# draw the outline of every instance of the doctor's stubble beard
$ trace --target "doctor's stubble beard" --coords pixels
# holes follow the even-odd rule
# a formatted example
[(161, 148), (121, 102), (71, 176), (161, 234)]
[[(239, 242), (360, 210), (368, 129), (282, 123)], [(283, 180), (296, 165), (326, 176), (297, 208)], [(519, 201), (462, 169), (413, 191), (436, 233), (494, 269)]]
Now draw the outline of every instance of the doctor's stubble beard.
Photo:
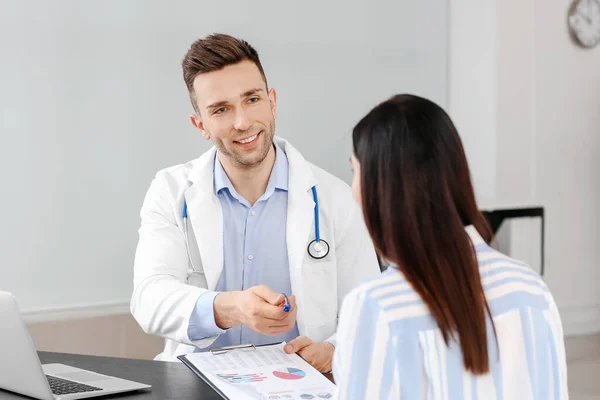
[[(271, 146), (273, 146), (273, 141), (275, 129), (275, 123), (273, 119), (262, 131), (263, 137), (261, 138), (262, 142), (262, 147), (256, 149), (250, 156), (251, 160), (247, 160), (244, 156), (233, 151), (229, 151), (225, 146), (215, 144), (219, 152), (221, 153), (231, 160), (239, 169), (250, 170), (261, 164), (267, 156)], [(255, 159), (254, 154), (259, 154)]]

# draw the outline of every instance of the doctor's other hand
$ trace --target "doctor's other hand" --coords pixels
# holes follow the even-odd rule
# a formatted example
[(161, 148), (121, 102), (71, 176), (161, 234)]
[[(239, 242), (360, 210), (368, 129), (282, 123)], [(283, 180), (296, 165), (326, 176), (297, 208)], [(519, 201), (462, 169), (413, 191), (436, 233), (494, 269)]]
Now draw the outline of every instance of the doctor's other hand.
[(287, 332), (293, 329), (296, 321), (296, 315), (297, 309), (294, 295), (288, 297), (291, 308), (289, 312), (285, 312), (283, 308), (285, 298), (283, 294), (275, 292), (267, 286), (261, 284), (242, 291), (221, 292), (214, 299), (214, 315), (217, 326), (222, 329), (227, 329), (241, 324), (256, 332), (271, 336)]
[(288, 354), (296, 353), (315, 368), (323, 373), (329, 373), (332, 369), (332, 363), (335, 347), (330, 342), (314, 342), (309, 338), (305, 336), (300, 336), (287, 343), (284, 347), (284, 351)]

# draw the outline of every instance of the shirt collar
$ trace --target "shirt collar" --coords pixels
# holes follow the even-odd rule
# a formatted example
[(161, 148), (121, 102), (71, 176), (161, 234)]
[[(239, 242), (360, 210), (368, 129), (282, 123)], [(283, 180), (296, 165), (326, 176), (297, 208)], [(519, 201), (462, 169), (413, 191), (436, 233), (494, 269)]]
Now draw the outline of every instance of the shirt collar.
[(465, 229), (472, 242), (473, 246), (476, 246), (480, 244), (486, 244), (485, 240), (483, 238), (479, 233), (475, 227), (476, 226), (470, 225), (465, 227)]
[(218, 158), (218, 152), (215, 153), (214, 168), (214, 182), (215, 194), (218, 194), (221, 190), (226, 188), (233, 189), (233, 185), (225, 172)]
[(273, 183), (275, 188), (282, 190), (288, 191), (288, 181), (289, 165), (288, 161), (287, 156), (277, 143), (274, 143), (276, 152), (276, 157), (273, 169), (271, 175), (270, 179)]
[[(288, 179), (289, 165), (287, 157), (285, 153), (278, 144), (274, 142), (275, 150), (275, 160), (274, 164), (265, 193), (268, 197), (276, 189), (288, 191)], [(217, 194), (223, 189), (227, 188), (231, 193), (235, 192), (234, 187), (219, 161), (216, 152), (215, 156), (214, 167), (214, 182), (215, 194)]]

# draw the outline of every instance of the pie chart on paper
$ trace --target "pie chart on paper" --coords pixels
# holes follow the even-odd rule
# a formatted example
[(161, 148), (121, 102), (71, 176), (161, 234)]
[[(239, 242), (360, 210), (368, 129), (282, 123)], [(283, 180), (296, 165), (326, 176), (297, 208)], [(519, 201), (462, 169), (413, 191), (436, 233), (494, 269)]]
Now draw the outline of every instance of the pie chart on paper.
[(273, 375), (281, 379), (290, 380), (296, 380), (304, 378), (307, 374), (302, 370), (295, 368), (281, 368), (274, 371), (273, 370)]

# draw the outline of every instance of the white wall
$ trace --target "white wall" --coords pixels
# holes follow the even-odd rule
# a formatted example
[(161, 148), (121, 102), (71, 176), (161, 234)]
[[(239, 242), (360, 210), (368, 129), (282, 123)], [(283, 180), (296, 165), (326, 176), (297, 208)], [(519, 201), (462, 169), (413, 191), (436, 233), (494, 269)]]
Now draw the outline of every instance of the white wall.
[(274, 0), (254, 2), (147, 1), (143, 0), (86, 2), (76, 0), (48, 1), (3, 0), (0, 12), (0, 122), (2, 143), (0, 150), (1, 213), (0, 244), (0, 289), (14, 292), (23, 308), (36, 317), (50, 310), (95, 305), (91, 308), (101, 313), (105, 304), (117, 309), (127, 303), (131, 292), (133, 254), (137, 243), (138, 213), (147, 187), (156, 170), (194, 158), (209, 146), (188, 125), (189, 103), (179, 64), (192, 41), (214, 31), (223, 31), (246, 38), (259, 49), (271, 85), (278, 89), (279, 113), (276, 133), (291, 140), (309, 159), (348, 181), (349, 175), (350, 129), (371, 106), (396, 92), (409, 92), (426, 96), (444, 106), (447, 102), (447, 6), (444, 0), (423, 0), (418, 2), (324, 1), (287, 2)]
[(533, 183), (536, 197), (546, 205), (548, 215), (547, 230), (547, 249), (548, 281), (563, 311), (563, 315), (570, 330), (575, 333), (593, 330), (600, 331), (600, 93), (600, 47), (590, 50), (582, 50), (571, 43), (567, 33), (565, 20), (569, 1), (551, 2), (535, 0), (535, 127), (533, 135), (536, 150), (532, 159), (534, 175)]
[[(39, 320), (48, 314), (43, 310), (92, 305), (95, 313), (118, 309), (129, 300), (139, 207), (150, 180), (157, 169), (191, 159), (208, 147), (188, 124), (189, 105), (179, 63), (192, 40), (214, 31), (224, 31), (245, 37), (259, 49), (271, 84), (279, 90), (278, 134), (291, 140), (313, 161), (348, 181), (349, 132), (355, 121), (376, 102), (396, 92), (411, 92), (430, 97), (449, 110), (464, 140), (481, 205), (539, 203), (546, 208), (546, 278), (560, 307), (567, 333), (600, 330), (600, 245), (600, 198), (599, 159), (600, 49), (582, 50), (570, 43), (565, 21), (569, 1), (463, 0), (413, 2), (261, 2), (259, 6), (242, 0), (227, 7), (237, 13), (223, 13), (217, 3), (182, 1), (170, 4), (156, 1), (56, 2), (4, 0), (0, 14), (0, 166), (2, 227), (0, 231), (0, 289), (15, 292), (23, 308)], [(511, 250), (517, 257), (536, 258), (538, 242), (536, 224), (511, 224)], [(348, 8), (347, 18), (340, 15), (341, 4)]]
[(450, 0), (449, 15), (449, 98), (448, 111), (461, 137), (470, 166), (472, 178), (478, 200), (483, 203), (488, 203), (496, 198), (495, 160), (496, 156), (496, 123), (498, 88), (497, 67), (496, 0)]
[[(457, 43), (472, 61), (486, 56), (495, 48), (496, 66), (472, 64), (471, 68), (484, 68), (477, 76), (488, 75), (482, 87), (496, 87), (496, 115), (489, 109), (484, 113), (473, 113), (474, 122), (481, 126), (494, 125), (494, 155), (481, 145), (478, 150), (489, 156), (494, 176), (492, 196), (483, 198), (482, 204), (486, 206), (503, 205), (542, 204), (546, 212), (546, 279), (559, 306), (566, 333), (573, 334), (600, 331), (600, 159), (600, 48), (583, 50), (575, 46), (569, 38), (566, 21), (570, 1), (542, 1), (496, 0), (484, 1), (450, 0), (450, 15), (463, 13), (461, 27), (450, 26), (451, 33), (458, 30), (482, 36), (470, 40), (489, 43), (489, 48), (468, 46), (469, 40)], [(516, 257), (539, 263), (539, 221), (524, 221), (508, 224), (511, 231), (509, 251)], [(481, 97), (464, 92), (464, 96), (459, 99), (463, 112), (471, 107), (481, 108)], [(491, 19), (489, 12), (480, 12), (475, 20), (468, 17), (473, 13), (464, 9), (487, 6), (494, 11)], [(479, 29), (483, 23), (495, 25), (495, 31)], [(460, 132), (464, 135), (479, 135), (468, 127)], [(488, 97), (491, 91), (483, 93), (484, 102), (494, 104)], [(451, 92), (449, 108), (453, 109)], [(451, 46), (451, 66), (454, 65)], [(489, 131), (481, 134), (492, 137)], [(450, 91), (456, 83), (450, 82)]]

